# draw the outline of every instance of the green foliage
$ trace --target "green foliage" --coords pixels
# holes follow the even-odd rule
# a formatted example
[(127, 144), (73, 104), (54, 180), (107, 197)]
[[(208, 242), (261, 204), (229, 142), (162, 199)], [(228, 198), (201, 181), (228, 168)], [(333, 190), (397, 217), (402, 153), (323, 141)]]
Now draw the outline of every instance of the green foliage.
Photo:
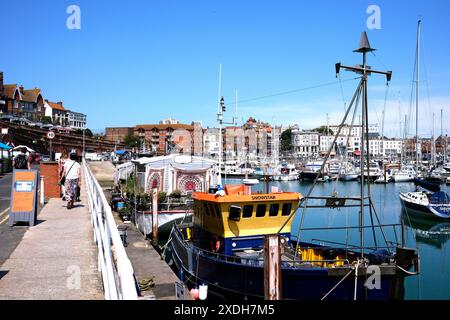
[(181, 198), (182, 193), (181, 192), (180, 190), (174, 190), (170, 195), (171, 198)]
[(159, 204), (164, 203), (166, 202), (167, 194), (166, 192), (159, 192), (158, 195), (158, 202)]
[(139, 138), (139, 137), (132, 135), (127, 135), (124, 139), (124, 141), (125, 147), (132, 148), (132, 147), (136, 147), (138, 146), (140, 141)]
[(281, 150), (286, 151), (291, 150), (292, 148), (291, 134), (292, 130), (291, 129), (287, 129), (282, 133), (280, 137), (281, 145)]
[(325, 135), (329, 133), (330, 136), (335, 134), (334, 133), (333, 130), (329, 129), (327, 129), (327, 126), (322, 126), (313, 130), (314, 131), (315, 131), (321, 134), (324, 134)]
[(49, 116), (44, 116), (41, 118), (41, 122), (44, 124), (51, 124), (52, 122), (52, 118)]
[(88, 128), (86, 129), (85, 130), (85, 135), (89, 137), (92, 137), (93, 135), (92, 131)]

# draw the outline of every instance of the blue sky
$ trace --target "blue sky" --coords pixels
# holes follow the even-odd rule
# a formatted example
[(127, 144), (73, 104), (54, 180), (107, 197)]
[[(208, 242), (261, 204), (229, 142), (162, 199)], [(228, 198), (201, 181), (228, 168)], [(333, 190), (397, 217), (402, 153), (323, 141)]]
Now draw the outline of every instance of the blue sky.
[[(28, 87), (40, 87), (46, 99), (63, 101), (65, 106), (88, 114), (88, 126), (98, 131), (108, 126), (131, 126), (144, 123), (153, 123), (170, 116), (186, 123), (201, 121), (204, 126), (215, 126), (219, 64), (222, 64), (222, 92), (228, 107), (227, 119), (234, 115), (235, 90), (238, 90), (238, 118), (242, 121), (250, 116), (279, 125), (299, 124), (301, 128), (313, 128), (326, 122), (326, 113), (330, 115), (330, 123), (337, 123), (343, 115), (343, 99), (339, 83), (334, 74), (334, 64), (338, 61), (351, 66), (361, 61), (361, 56), (351, 51), (357, 47), (361, 31), (367, 31), (371, 45), (378, 50), (367, 58), (373, 68), (394, 71), (386, 106), (385, 134), (392, 136), (399, 134), (400, 114), (409, 113), (410, 95), (414, 63), (417, 20), (421, 15), (424, 46), (421, 89), (420, 135), (431, 135), (431, 113), (436, 112), (436, 134), (440, 132), (440, 109), (444, 107), (444, 131), (450, 119), (450, 65), (449, 59), (450, 1), (364, 1), (352, 0), (330, 1), (270, 1), (258, 0), (236, 1), (106, 1), (24, 0), (2, 3), (0, 25), (4, 31), (4, 48), (0, 54), (0, 68), (4, 73), (6, 83), (18, 83)], [(385, 78), (373, 75), (369, 83), (370, 123), (380, 122), (385, 93)], [(81, 8), (81, 30), (70, 30), (66, 27), (67, 7), (74, 4)], [(373, 3), (381, 8), (381, 30), (368, 30), (366, 9)], [(333, 82), (330, 86), (244, 102), (249, 99)], [(342, 82), (344, 98), (349, 101), (357, 81)], [(342, 73), (342, 79), (352, 79), (354, 74)]]

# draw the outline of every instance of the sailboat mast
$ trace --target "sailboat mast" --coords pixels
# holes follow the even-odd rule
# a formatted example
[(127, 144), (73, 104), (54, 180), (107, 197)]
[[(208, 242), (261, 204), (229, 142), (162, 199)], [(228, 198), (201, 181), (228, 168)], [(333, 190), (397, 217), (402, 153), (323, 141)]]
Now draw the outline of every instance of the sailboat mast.
[[(441, 153), (443, 149), (443, 110), (441, 107), (441, 120), (440, 118), (441, 126), (440, 141), (441, 149)], [(445, 151), (444, 153), (444, 157), (443, 159), (445, 163)]]
[(431, 140), (432, 162), (433, 166), (437, 165), (436, 164), (435, 145), (435, 138), (434, 134), (435, 122), (435, 114), (433, 111), (432, 124), (432, 142)]
[(416, 169), (416, 174), (418, 173), (419, 155), (419, 147), (418, 128), (418, 114), (419, 92), (419, 78), (420, 80), (419, 74), (420, 70), (419, 66), (420, 60), (420, 34), (421, 20), (418, 21), (417, 38), (417, 46), (416, 57), (417, 61), (416, 66)]
[(219, 66), (219, 71), (218, 92), (218, 109), (217, 118), (219, 129), (219, 148), (218, 169), (218, 179), (220, 185), (221, 183), (221, 172), (223, 147), (222, 136), (222, 127), (223, 115), (221, 103), (221, 63)]

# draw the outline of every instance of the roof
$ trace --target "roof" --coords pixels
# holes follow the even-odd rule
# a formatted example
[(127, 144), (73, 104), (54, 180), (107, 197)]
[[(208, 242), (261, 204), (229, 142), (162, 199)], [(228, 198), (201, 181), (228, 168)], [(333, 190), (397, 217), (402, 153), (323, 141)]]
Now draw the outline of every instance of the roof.
[(20, 95), (20, 93), (19, 90), (17, 86), (17, 84), (5, 84), (4, 87), (4, 95), (9, 98), (13, 99), (16, 91), (18, 91)]
[(134, 129), (135, 130), (137, 130), (141, 128), (145, 130), (151, 130), (155, 129), (159, 130), (174, 129), (174, 130), (179, 129), (193, 130), (194, 128), (194, 126), (185, 124), (143, 124), (141, 125), (136, 125)]
[(248, 195), (237, 193), (233, 193), (234, 191), (230, 194), (226, 194), (225, 196), (218, 197), (214, 194), (203, 192), (196, 192), (192, 194), (192, 198), (196, 200), (200, 200), (221, 203), (225, 203), (232, 202), (230, 203), (251, 202), (267, 202), (290, 201), (298, 201), (304, 196), (300, 193), (294, 192), (282, 192), (266, 194), (254, 194)]
[(151, 167), (158, 168), (169, 166), (173, 166), (177, 169), (184, 170), (204, 170), (213, 166), (217, 164), (217, 161), (205, 158), (194, 156), (185, 155), (179, 154), (173, 154), (165, 156), (149, 157), (140, 158), (136, 160), (133, 160), (133, 162), (143, 165), (147, 165)]
[(54, 102), (48, 101), (47, 100), (47, 104), (53, 109), (65, 111), (67, 110), (62, 106), (62, 103), (60, 104)]
[(39, 88), (35, 88), (33, 89), (23, 90), (22, 99), (20, 100), (31, 102), (37, 102), (39, 95), (41, 95), (41, 91)]

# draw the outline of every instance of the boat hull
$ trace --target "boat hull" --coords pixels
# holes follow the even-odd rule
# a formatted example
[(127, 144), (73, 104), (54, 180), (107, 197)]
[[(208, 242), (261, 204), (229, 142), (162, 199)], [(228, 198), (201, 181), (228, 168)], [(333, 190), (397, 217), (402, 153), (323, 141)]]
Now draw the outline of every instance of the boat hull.
[[(165, 254), (166, 261), (173, 266), (180, 276), (181, 280), (189, 282), (193, 285), (200, 283), (208, 284), (209, 298), (228, 299), (236, 298), (241, 299), (264, 299), (264, 274), (263, 261), (250, 260), (246, 263), (229, 261), (213, 253), (206, 254), (203, 250), (200, 254), (198, 249), (188, 242), (183, 240), (175, 227), (172, 231), (172, 240), (168, 248), (170, 252)], [(295, 268), (283, 266), (282, 271), (282, 298), (300, 300), (321, 300), (351, 269), (349, 268), (328, 268), (313, 267)], [(369, 289), (365, 286), (366, 276), (366, 269), (359, 268), (358, 274), (356, 299), (369, 300), (403, 299), (404, 293), (404, 276), (392, 265), (381, 270), (381, 277), (379, 289)], [(354, 300), (355, 275), (354, 274), (344, 280), (325, 298), (332, 300)]]
[[(186, 213), (184, 210), (173, 210), (169, 211), (158, 212), (158, 233), (170, 233), (173, 225), (181, 220), (186, 217)], [(143, 234), (147, 235), (152, 234), (153, 230), (153, 216), (152, 212), (148, 211), (136, 211), (136, 224), (139, 231)], [(192, 211), (187, 212), (188, 215), (192, 215)]]
[(409, 201), (401, 196), (400, 195), (400, 200), (402, 204), (406, 209), (409, 214), (412, 214), (416, 216), (421, 217), (432, 219), (447, 219), (447, 221), (450, 217), (448, 216), (443, 216), (440, 212), (436, 211), (436, 207), (434, 207), (431, 205), (424, 205), (416, 203)]
[(358, 180), (359, 175), (357, 174), (342, 174), (339, 178), (339, 180), (344, 181), (354, 181)]
[(314, 181), (318, 175), (320, 178), (320, 173), (318, 172), (308, 172), (303, 171), (300, 175), (301, 180), (312, 181)]

